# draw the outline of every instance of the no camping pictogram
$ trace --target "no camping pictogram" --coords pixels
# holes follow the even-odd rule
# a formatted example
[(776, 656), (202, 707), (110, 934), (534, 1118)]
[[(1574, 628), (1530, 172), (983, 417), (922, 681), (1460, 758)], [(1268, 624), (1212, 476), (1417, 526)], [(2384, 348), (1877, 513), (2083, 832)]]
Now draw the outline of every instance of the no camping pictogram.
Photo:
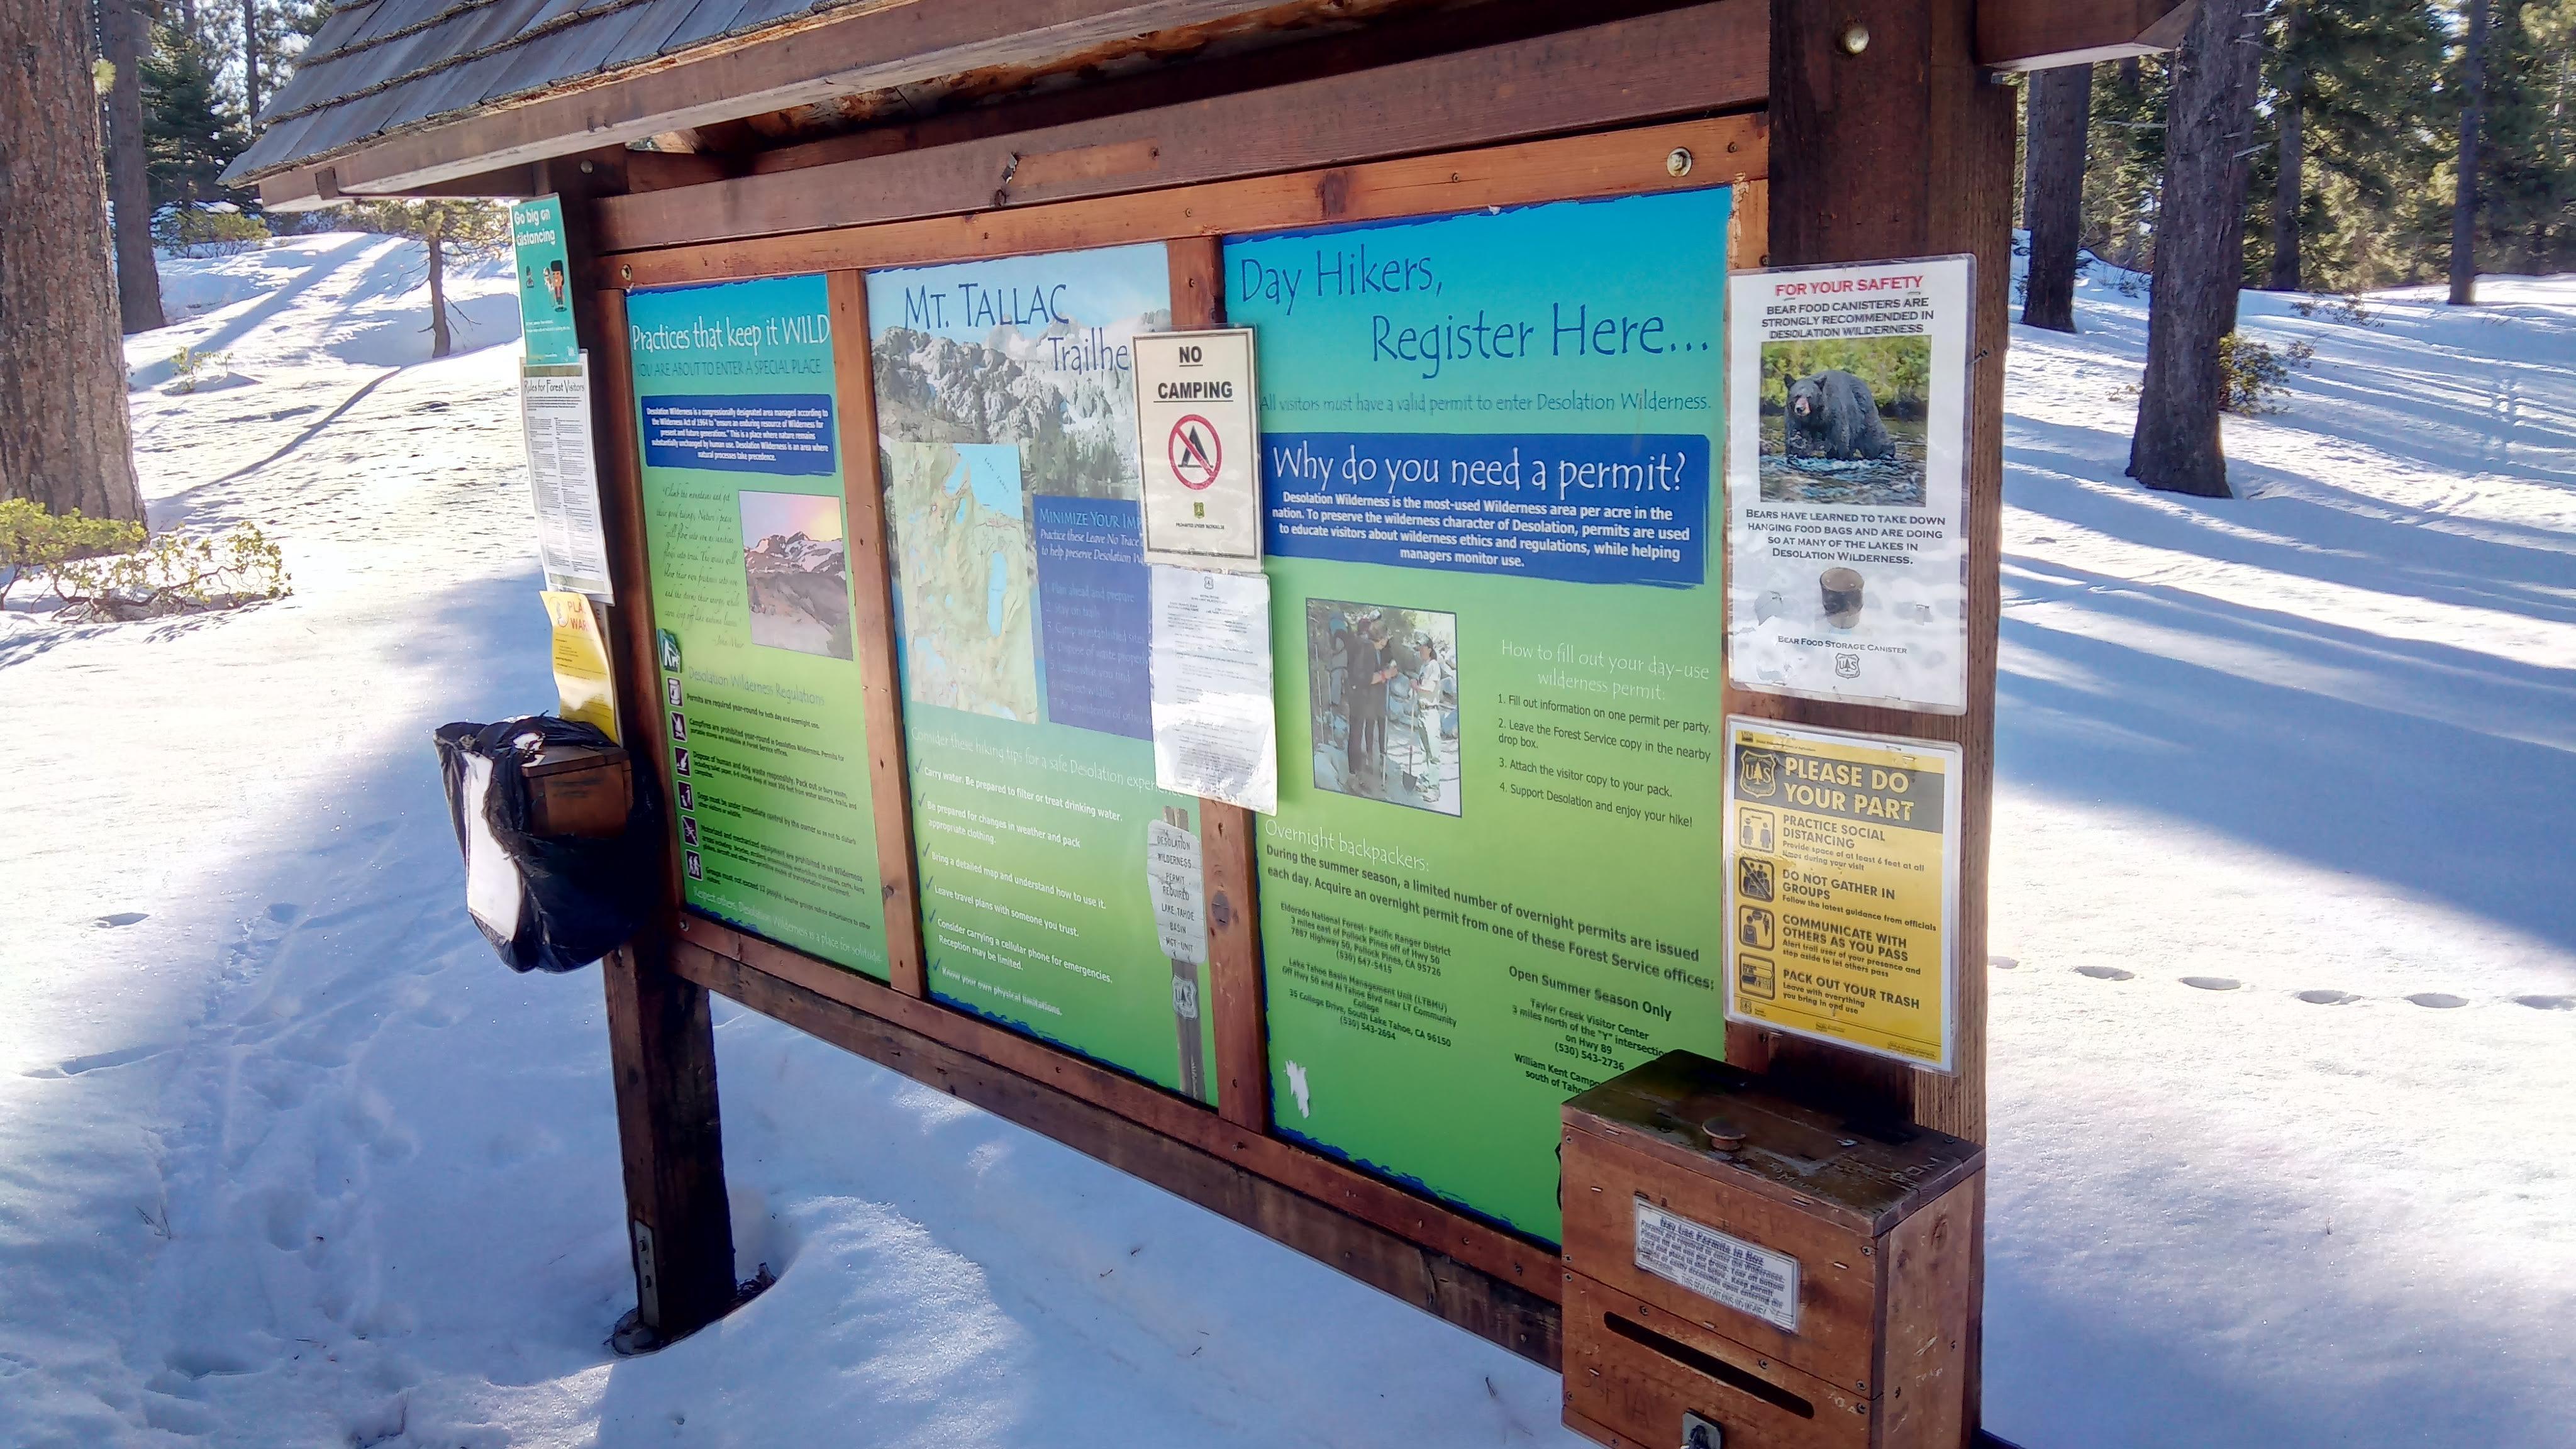
[(1167, 446), (1169, 462), (1175, 476), (1185, 488), (1202, 492), (1215, 482), (1222, 462), (1221, 442), (1213, 424), (1199, 414), (1184, 415), (1174, 424)]

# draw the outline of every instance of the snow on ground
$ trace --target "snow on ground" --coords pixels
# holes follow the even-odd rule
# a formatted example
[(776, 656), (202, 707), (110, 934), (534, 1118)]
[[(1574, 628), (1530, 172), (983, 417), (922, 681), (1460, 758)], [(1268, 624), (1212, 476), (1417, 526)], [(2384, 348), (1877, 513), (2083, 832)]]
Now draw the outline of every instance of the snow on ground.
[(2240, 325), (2257, 340), (2316, 348), (2284, 415), (2227, 423), (2231, 473), (2246, 501), (2209, 503), (2146, 493), (2122, 479), (2146, 303), (2098, 282), (2079, 292), (2079, 337), (2015, 329), (2010, 357), (1994, 947), (2017, 966), (1993, 972), (1988, 1424), (2033, 1446), (2153, 1443), (2559, 1445), (2576, 1442), (2576, 1343), (2565, 1330), (2576, 1285), (2576, 628), (2576, 279), (2488, 279), (2478, 313), (2454, 313), (2427, 291), (2373, 298), (2369, 324), (2301, 318), (2285, 298), (2246, 293)]
[[(597, 978), (512, 978), (466, 925), (427, 732), (549, 703), (512, 402), (512, 308), (505, 274), (462, 269), (460, 356), (428, 364), (417, 245), (323, 235), (164, 269), (180, 324), (132, 342), (139, 449), (156, 525), (257, 519), (285, 542), (298, 594), (233, 616), (109, 627), (0, 616), (0, 730), (10, 742), (0, 1032), (0, 1445), (1258, 1444), (1560, 1444), (1553, 1377), (1291, 1252), (934, 1092), (720, 1004), (719, 1055), (743, 1271), (766, 1260), (780, 1284), (730, 1320), (651, 1359), (614, 1361), (600, 1341), (630, 1299)], [(2121, 479), (2144, 302), (2088, 282), (2079, 337), (2013, 333), (1997, 858), (1988, 1421), (2032, 1449), (2101, 1445), (2564, 1444), (2576, 1437), (2566, 1316), (2576, 1305), (2576, 903), (2565, 809), (2576, 787), (2576, 280), (2496, 281), (2467, 317), (2409, 295), (2373, 301), (2378, 325), (2300, 318), (2278, 299), (2248, 296), (2253, 333), (2317, 346), (2285, 415), (2228, 424), (2244, 502), (2150, 496)], [(232, 385), (172, 394), (179, 346), (228, 355)]]

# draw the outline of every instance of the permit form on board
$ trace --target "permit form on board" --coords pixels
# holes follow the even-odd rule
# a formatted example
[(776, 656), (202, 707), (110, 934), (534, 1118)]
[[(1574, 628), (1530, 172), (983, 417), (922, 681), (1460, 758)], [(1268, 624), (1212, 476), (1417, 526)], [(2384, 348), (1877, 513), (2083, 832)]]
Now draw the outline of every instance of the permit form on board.
[(1151, 712), (1157, 787), (1275, 815), (1278, 807), (1278, 775), (1268, 579), (1259, 573), (1234, 574), (1158, 565), (1151, 568)]
[(1946, 713), (1963, 713), (1966, 703), (1966, 409), (1974, 295), (1973, 258), (1962, 255), (1855, 265), (1738, 272), (1729, 277), (1730, 340), (1726, 485), (1729, 677), (1743, 689)]
[(593, 434), (588, 360), (586, 353), (567, 364), (525, 363), (522, 367), (522, 413), (542, 566), (550, 588), (613, 601), (599, 503)]

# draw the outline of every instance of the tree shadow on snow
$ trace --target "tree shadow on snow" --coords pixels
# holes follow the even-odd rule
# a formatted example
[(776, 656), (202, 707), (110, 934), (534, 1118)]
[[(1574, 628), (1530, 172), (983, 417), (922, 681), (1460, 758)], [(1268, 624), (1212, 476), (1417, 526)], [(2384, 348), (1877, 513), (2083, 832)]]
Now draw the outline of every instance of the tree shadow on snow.
[[(290, 308), (298, 298), (382, 239), (359, 234), (319, 252), (302, 271), (189, 346), (198, 354), (222, 353), (268, 321)], [(169, 381), (174, 374), (174, 365), (167, 358), (130, 371), (130, 387), (137, 390)]]
[(2535, 525), (2430, 514), (2310, 477), (2233, 461), (2230, 476), (2245, 493), (2272, 485), (2298, 490), (2232, 500), (2205, 501), (2148, 491), (2129, 481), (2095, 482), (2103, 433), (2075, 425), (2016, 420), (2007, 458), (2010, 506), (2022, 514), (2065, 521), (2123, 541), (2305, 579), (2538, 618), (2576, 621), (2576, 537)]
[(2219, 602), (2202, 595), (2033, 561), (2015, 583), (2025, 596), (2005, 611), (1998, 709), (1998, 770), (2016, 781), (2066, 798), (2096, 800), (2189, 821), (2285, 856), (2364, 876), (2559, 943), (2576, 947), (2576, 896), (2557, 877), (2571, 844), (2564, 814), (2537, 803), (2576, 799), (2576, 680), (2570, 673)]

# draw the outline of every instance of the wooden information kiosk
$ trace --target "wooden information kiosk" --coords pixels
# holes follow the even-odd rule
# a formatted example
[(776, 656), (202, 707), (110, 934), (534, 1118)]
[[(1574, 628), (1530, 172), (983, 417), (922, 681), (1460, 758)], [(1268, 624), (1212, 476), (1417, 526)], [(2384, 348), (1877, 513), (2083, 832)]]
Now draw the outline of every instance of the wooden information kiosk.
[[(1868, 1379), (1836, 1393), (1894, 1416), (1880, 1437), (1741, 1426), (1724, 1403), (1670, 1406), (1736, 1443), (1961, 1443), (1975, 1436), (1985, 1123), (1985, 912), (2015, 103), (2005, 72), (2159, 48), (2187, 16), (2175, 0), (1609, 0), (1579, 8), (1528, 0), (641, 0), (348, 0), (323, 28), (234, 174), (282, 209), (368, 196), (557, 197), (572, 337), (587, 360), (620, 739), (672, 804), (664, 918), (604, 965), (642, 1339), (666, 1343), (729, 1311), (738, 1290), (722, 1165), (710, 990), (1065, 1142), (1544, 1364), (1622, 1350), (1595, 1329), (1673, 1313), (1675, 1283), (1730, 1295), (1728, 1344), (1792, 1342), (1799, 1291), (1847, 1263), (1774, 1274), (1766, 1245), (1622, 1189), (1606, 1218), (1588, 1192), (1633, 1170), (1754, 1187), (1762, 1153), (1929, 1179), (1840, 1210), (1854, 1252), (1937, 1228), (1944, 1366), (1917, 1380), (1951, 1407), (1902, 1416)], [(1224, 326), (1253, 332), (1278, 764), (1276, 816), (1157, 788), (1139, 516), (1134, 337)], [(1906, 363), (1907, 324), (1791, 332), (1743, 394), (1742, 459), (1805, 457), (1809, 479), (1731, 491), (1730, 275), (1915, 258), (1962, 282), (1958, 360)], [(1924, 451), (1956, 461), (1960, 592), (1910, 604), (1822, 554), (1821, 589), (1731, 597), (1730, 516), (1747, 498), (1836, 517), (1922, 521)], [(1903, 606), (1952, 630), (1954, 703), (1905, 708), (1741, 684), (1727, 642), (1752, 614), (1805, 609), (1859, 678), (1871, 621)], [(1892, 929), (1845, 946), (1819, 874), (1876, 817), (1916, 827), (1942, 869), (1930, 969)], [(1705, 1123), (1582, 1130), (1583, 1204), (1562, 1104), (1679, 1052), (1772, 1106), (1746, 1141)], [(1779, 1353), (1801, 1373), (1887, 1360), (1859, 1342)], [(1862, 997), (1904, 1005), (1898, 1027), (1834, 1038)], [(1839, 442), (1801, 443), (1810, 406), (1841, 410)], [(1672, 1382), (1760, 1396), (1704, 1364)]]

